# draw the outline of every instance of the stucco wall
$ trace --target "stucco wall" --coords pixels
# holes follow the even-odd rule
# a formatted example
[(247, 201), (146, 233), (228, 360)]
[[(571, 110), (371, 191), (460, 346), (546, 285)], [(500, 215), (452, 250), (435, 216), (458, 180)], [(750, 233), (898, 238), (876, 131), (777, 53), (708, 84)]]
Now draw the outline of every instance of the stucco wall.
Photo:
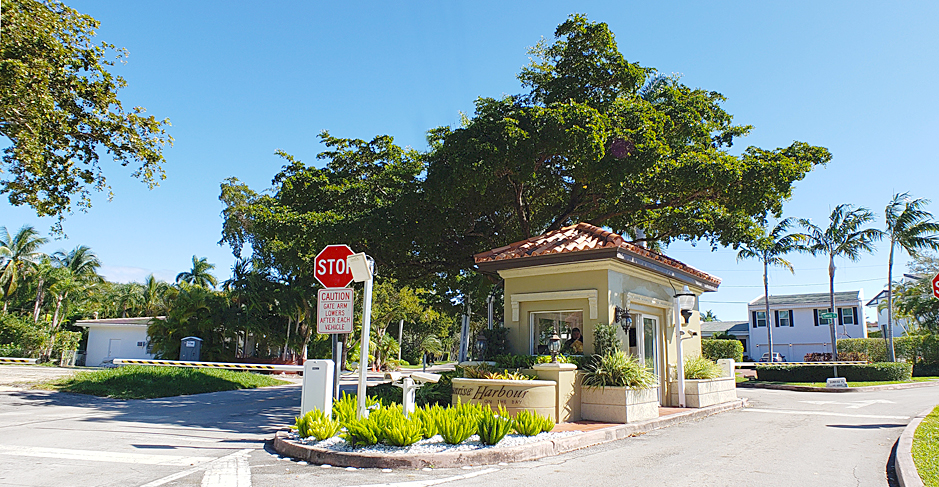
[[(147, 326), (134, 325), (122, 326), (111, 325), (107, 326), (88, 326), (89, 333), (86, 354), (86, 366), (98, 366), (106, 360), (117, 358), (150, 359), (154, 356), (146, 351), (146, 346), (137, 346), (138, 342), (147, 342)], [(119, 344), (115, 341), (112, 346), (111, 340), (120, 340)], [(109, 347), (113, 348), (109, 357)]]

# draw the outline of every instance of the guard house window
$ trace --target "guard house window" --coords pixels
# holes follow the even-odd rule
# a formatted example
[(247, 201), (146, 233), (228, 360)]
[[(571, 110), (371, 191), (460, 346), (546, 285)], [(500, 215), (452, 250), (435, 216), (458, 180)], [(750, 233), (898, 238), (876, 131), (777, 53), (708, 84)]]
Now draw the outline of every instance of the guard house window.
[(766, 316), (764, 311), (754, 311), (753, 314), (753, 318), (754, 328), (761, 327), (765, 327), (767, 323), (766, 320)]
[(532, 353), (540, 355), (544, 355), (548, 354), (548, 342), (555, 330), (557, 330), (562, 343), (566, 342), (571, 336), (571, 331), (574, 327), (580, 329), (583, 337), (583, 310), (570, 311), (533, 312), (530, 316), (533, 333), (532, 348)]
[(775, 310), (776, 318), (776, 327), (792, 327), (792, 315), (790, 310)]

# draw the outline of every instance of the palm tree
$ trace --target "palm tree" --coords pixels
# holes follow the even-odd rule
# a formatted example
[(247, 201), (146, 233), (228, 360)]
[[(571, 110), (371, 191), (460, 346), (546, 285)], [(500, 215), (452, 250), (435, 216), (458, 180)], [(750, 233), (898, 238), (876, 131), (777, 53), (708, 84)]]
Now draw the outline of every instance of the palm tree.
[(910, 255), (915, 256), (919, 250), (928, 249), (939, 250), (939, 224), (933, 220), (932, 214), (922, 209), (930, 202), (926, 199), (919, 199), (911, 200), (909, 193), (897, 193), (886, 207), (885, 212), (886, 227), (884, 234), (890, 239), (890, 251), (888, 265), (888, 321), (887, 325), (888, 353), (891, 362), (896, 361), (893, 339), (893, 298), (892, 273), (895, 247), (898, 245)]
[[(830, 308), (832, 312), (836, 312), (834, 297), (834, 282), (836, 268), (834, 262), (835, 257), (844, 257), (853, 262), (857, 261), (863, 252), (871, 253), (874, 249), (874, 242), (879, 240), (884, 236), (882, 231), (871, 228), (864, 228), (864, 226), (874, 220), (874, 214), (869, 210), (863, 207), (855, 208), (850, 204), (839, 204), (831, 213), (829, 226), (824, 229), (813, 224), (809, 220), (801, 219), (800, 224), (808, 231), (800, 234), (807, 244), (803, 249), (813, 255), (823, 254), (829, 257), (829, 272)], [(835, 320), (829, 320), (833, 359), (838, 360)]]
[(2, 268), (0, 272), (0, 283), (2, 283), (3, 297), (3, 314), (6, 314), (9, 300), (12, 294), (16, 289), (19, 281), (28, 268), (32, 267), (36, 261), (45, 255), (38, 249), (49, 240), (40, 236), (33, 226), (25, 225), (12, 237), (5, 227), (0, 227), (0, 264)]
[(143, 286), (143, 309), (145, 316), (154, 317), (165, 313), (167, 305), (166, 300), (166, 294), (169, 286), (166, 282), (157, 280), (152, 273), (147, 277)]
[(79, 245), (67, 253), (60, 251), (56, 252), (53, 257), (59, 266), (68, 269), (73, 279), (79, 282), (86, 283), (102, 283), (104, 280), (97, 272), (101, 266), (101, 262), (95, 253), (88, 247), (83, 245)]
[(768, 284), (768, 267), (772, 265), (786, 269), (794, 274), (794, 269), (791, 263), (782, 256), (794, 250), (798, 250), (801, 237), (797, 234), (787, 234), (788, 230), (795, 220), (791, 218), (786, 218), (778, 223), (768, 234), (763, 227), (763, 235), (749, 242), (742, 244), (737, 256), (737, 260), (750, 259), (756, 259), (763, 264), (764, 300), (764, 309), (768, 343), (769, 361), (773, 361), (774, 345), (772, 331), (773, 325), (770, 319)]
[(193, 254), (192, 261), (192, 269), (187, 272), (181, 272), (176, 277), (176, 283), (185, 282), (206, 288), (206, 289), (213, 288), (218, 284), (217, 279), (209, 271), (215, 268), (215, 265), (207, 262), (207, 258), (198, 258)]

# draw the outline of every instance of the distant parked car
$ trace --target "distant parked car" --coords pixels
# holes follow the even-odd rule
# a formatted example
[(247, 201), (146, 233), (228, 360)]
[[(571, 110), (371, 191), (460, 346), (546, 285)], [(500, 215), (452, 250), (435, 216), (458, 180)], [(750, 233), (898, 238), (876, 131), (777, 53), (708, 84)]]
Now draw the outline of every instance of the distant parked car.
[[(785, 362), (785, 357), (777, 352), (773, 352), (773, 358), (772, 362)], [(769, 352), (765, 352), (759, 362), (770, 362), (770, 356)]]

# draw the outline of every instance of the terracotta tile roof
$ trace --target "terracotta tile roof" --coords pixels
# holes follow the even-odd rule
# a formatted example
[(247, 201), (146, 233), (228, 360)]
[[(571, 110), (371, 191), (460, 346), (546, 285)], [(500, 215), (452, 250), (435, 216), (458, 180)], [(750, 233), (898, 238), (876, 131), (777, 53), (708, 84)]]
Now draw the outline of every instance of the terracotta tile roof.
[(604, 249), (618, 248), (687, 273), (716, 285), (720, 284), (721, 280), (672, 258), (628, 242), (621, 236), (590, 224), (583, 222), (534, 237), (474, 255), (475, 264), (512, 259)]

